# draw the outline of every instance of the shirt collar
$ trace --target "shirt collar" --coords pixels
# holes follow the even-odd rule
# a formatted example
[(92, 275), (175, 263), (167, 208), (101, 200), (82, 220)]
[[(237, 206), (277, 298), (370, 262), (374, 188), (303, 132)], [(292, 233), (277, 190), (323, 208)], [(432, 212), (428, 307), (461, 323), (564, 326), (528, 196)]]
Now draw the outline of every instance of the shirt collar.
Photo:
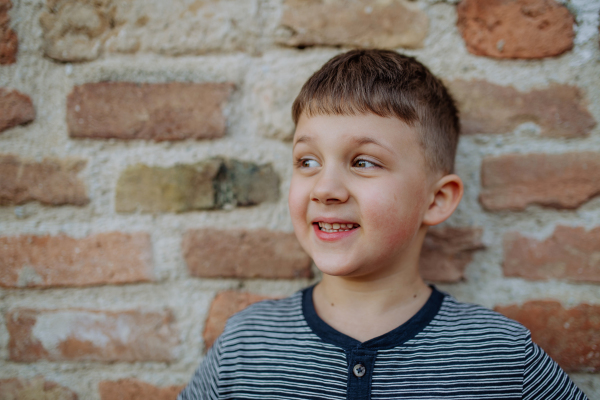
[(314, 286), (310, 286), (302, 291), (302, 304), (303, 314), (306, 321), (311, 330), (325, 342), (347, 350), (359, 348), (373, 350), (380, 350), (389, 349), (401, 345), (414, 337), (426, 327), (438, 313), (445, 295), (432, 286), (432, 292), (429, 298), (422, 308), (412, 317), (404, 323), (391, 331), (362, 343), (357, 340), (337, 331), (324, 322), (317, 314), (315, 310), (312, 295)]

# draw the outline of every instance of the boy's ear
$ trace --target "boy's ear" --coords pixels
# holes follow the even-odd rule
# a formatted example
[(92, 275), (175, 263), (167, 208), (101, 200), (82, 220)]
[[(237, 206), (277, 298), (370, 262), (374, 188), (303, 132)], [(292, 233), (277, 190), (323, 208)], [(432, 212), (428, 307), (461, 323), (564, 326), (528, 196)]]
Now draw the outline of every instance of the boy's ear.
[(442, 177), (434, 186), (433, 198), (423, 218), (423, 224), (430, 226), (439, 224), (441, 223), (450, 217), (457, 207), (463, 195), (464, 190), (464, 186), (460, 177), (454, 174), (450, 174)]

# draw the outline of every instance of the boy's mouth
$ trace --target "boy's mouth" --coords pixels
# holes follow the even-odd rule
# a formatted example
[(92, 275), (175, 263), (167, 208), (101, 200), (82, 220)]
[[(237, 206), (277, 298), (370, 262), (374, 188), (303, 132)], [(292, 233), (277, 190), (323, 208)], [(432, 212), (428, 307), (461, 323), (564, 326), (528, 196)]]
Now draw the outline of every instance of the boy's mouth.
[(329, 233), (342, 232), (349, 231), (357, 228), (361, 225), (353, 223), (335, 223), (317, 222), (320, 232), (321, 231)]

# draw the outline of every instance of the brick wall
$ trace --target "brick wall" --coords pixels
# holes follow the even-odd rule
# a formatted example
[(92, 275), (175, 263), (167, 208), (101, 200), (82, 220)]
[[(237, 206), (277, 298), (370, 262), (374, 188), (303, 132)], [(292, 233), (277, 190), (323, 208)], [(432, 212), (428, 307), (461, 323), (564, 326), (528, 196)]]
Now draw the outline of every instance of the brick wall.
[(356, 46), (393, 48), (418, 57), (446, 82), (460, 105), (464, 135), (458, 148), (457, 172), (466, 182), (466, 195), (454, 217), (428, 234), (421, 262), (423, 276), (460, 299), (494, 308), (531, 328), (535, 340), (564, 367), (591, 398), (600, 398), (600, 123), (599, 0), (520, 0), (485, 2), (470, 0), (319, 1), (269, 0), (0, 0), (0, 398), (81, 399), (174, 399), (232, 313), (259, 299), (286, 296), (318, 279), (318, 274), (292, 234), (286, 199), (291, 173), (291, 103), (307, 76), (333, 55)]

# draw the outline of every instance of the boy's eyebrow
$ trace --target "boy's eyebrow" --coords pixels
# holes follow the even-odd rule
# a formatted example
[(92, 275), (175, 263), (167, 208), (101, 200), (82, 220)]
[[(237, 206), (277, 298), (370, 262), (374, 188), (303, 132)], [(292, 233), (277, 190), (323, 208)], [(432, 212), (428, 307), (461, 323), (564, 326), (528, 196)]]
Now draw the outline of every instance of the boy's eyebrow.
[(374, 144), (379, 146), (383, 148), (393, 154), (393, 151), (387, 146), (381, 142), (373, 138), (367, 136), (363, 136), (361, 137), (353, 138), (352, 141), (357, 145)]
[[(355, 143), (354, 144), (358, 146), (368, 144), (374, 144), (379, 146), (393, 154), (393, 151), (389, 147), (385, 145), (381, 142), (373, 138), (366, 136), (356, 137), (350, 140)], [(306, 135), (301, 136), (295, 141), (294, 146), (299, 143), (304, 143), (311, 142), (315, 139)]]
[(294, 146), (294, 148), (296, 144), (304, 142), (309, 142), (313, 141), (313, 138), (309, 136), (305, 135), (301, 136), (295, 141)]

